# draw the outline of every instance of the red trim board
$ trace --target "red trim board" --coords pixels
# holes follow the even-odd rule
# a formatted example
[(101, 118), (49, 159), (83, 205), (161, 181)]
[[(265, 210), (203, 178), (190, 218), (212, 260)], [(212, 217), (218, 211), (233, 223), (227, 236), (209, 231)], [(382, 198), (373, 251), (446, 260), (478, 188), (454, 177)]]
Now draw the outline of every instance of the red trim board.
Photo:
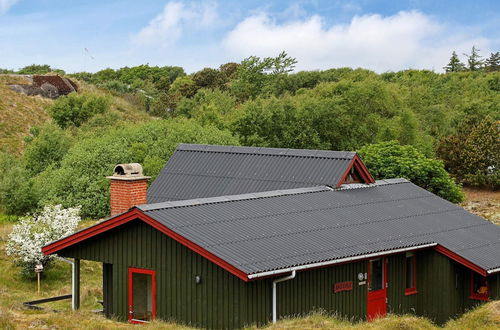
[(138, 219), (150, 225), (195, 252), (226, 270), (246, 282), (249, 281), (247, 274), (240, 270), (193, 242), (180, 235), (147, 215), (136, 207), (127, 212), (76, 233), (46, 246), (41, 249), (45, 256), (56, 252), (64, 248), (75, 244), (96, 235), (133, 220)]
[(153, 270), (138, 268), (129, 267), (128, 270), (128, 312), (129, 310), (128, 316), (128, 320), (130, 323), (139, 324), (145, 323), (144, 321), (136, 320), (132, 319), (133, 313), (132, 314), (133, 299), (133, 284), (132, 277), (133, 273), (147, 274), (152, 276), (152, 319), (156, 319), (156, 272)]
[(336, 186), (337, 188), (344, 184), (347, 177), (352, 168), (354, 167), (358, 172), (361, 176), (365, 184), (375, 183), (374, 179), (366, 167), (357, 154), (356, 154), (350, 162), (347, 168), (341, 177), (339, 181)]
[(484, 276), (488, 276), (488, 274), (485, 270), (473, 263), (460, 256), (454, 252), (438, 244), (435, 248), (436, 251), (463, 265), (472, 270)]
[[(133, 220), (138, 219), (150, 225), (203, 257), (219, 266), (246, 282), (250, 281), (247, 274), (193, 242), (177, 233), (150, 217), (136, 207), (127, 212), (105, 221), (85, 229), (72, 235), (50, 244), (42, 248), (43, 255), (48, 255), (89, 238), (111, 229)], [(484, 276), (488, 275), (485, 270), (455, 253), (445, 247), (438, 245), (434, 249), (444, 255), (478, 273)]]

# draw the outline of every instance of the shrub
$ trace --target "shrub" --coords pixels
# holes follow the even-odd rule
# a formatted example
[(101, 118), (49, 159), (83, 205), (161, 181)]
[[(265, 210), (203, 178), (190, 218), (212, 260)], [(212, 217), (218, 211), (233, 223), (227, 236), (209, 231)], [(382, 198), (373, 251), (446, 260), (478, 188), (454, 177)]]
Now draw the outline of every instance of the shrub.
[(108, 111), (110, 107), (108, 98), (91, 94), (85, 94), (81, 95), (74, 93), (70, 93), (69, 95), (58, 98), (48, 110), (53, 119), (62, 129), (70, 126), (74, 126), (78, 127), (95, 115)]
[(500, 175), (499, 171), (500, 163), (500, 141), (499, 137), (500, 123), (495, 121), (487, 116), (476, 124), (465, 122), (456, 134), (442, 138), (438, 146), (438, 154), (442, 158), (447, 169), (460, 181), (465, 184), (476, 186), (487, 186), (495, 189), (500, 187)]
[(35, 175), (41, 172), (51, 165), (57, 166), (69, 148), (70, 142), (65, 132), (58, 127), (52, 124), (47, 124), (40, 127), (33, 127), (30, 132), (32, 135), (26, 139), (27, 145), (24, 155), (25, 166), (30, 175)]
[(141, 125), (126, 125), (122, 127), (117, 127), (97, 136), (88, 137), (76, 143), (70, 149), (62, 161), (59, 169), (50, 168), (35, 178), (36, 187), (40, 190), (41, 204), (61, 204), (65, 207), (73, 207), (81, 204), (82, 217), (99, 218), (109, 215), (109, 181), (106, 176), (111, 175), (115, 165), (119, 163), (139, 162), (143, 164), (145, 173), (154, 179), (175, 149), (179, 143), (238, 144), (236, 139), (229, 132), (219, 130), (214, 127), (203, 127), (197, 123), (184, 120), (160, 120)]
[(457, 203), (463, 201), (464, 196), (459, 187), (453, 180), (445, 170), (442, 162), (438, 160), (427, 158), (415, 148), (411, 146), (401, 146), (397, 141), (390, 141), (377, 144), (367, 145), (359, 150), (359, 154), (375, 179), (399, 178), (400, 177), (405, 178), (417, 185), (435, 194), (452, 202)]
[(14, 225), (6, 245), (6, 253), (14, 258), (14, 262), (18, 265), (22, 267), (22, 274), (27, 277), (32, 277), (34, 273), (34, 267), (38, 264), (43, 264), (44, 268), (49, 266), (50, 261), (55, 257), (54, 255), (46, 256), (42, 253), (41, 248), (51, 242), (62, 238), (73, 233), (81, 219), (79, 215), (80, 209), (76, 208), (63, 209), (60, 204), (55, 206), (46, 206), (39, 215), (29, 216), (20, 219), (19, 223)]
[(28, 173), (17, 158), (8, 154), (0, 153), (0, 167), (3, 171), (0, 171), (0, 206), (3, 212), (13, 215), (22, 215), (36, 208), (38, 196), (33, 186), (33, 183)]

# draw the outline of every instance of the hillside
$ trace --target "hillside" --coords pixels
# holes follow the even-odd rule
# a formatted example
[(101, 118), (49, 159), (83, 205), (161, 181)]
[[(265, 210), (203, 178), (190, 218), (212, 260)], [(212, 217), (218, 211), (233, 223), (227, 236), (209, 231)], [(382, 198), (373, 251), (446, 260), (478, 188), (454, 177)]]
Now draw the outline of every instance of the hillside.
[(26, 84), (30, 82), (25, 78), (6, 75), (0, 75), (0, 151), (9, 153), (20, 154), (23, 148), (23, 139), (28, 133), (31, 127), (46, 122), (49, 118), (46, 107), (52, 103), (52, 100), (36, 96), (30, 97), (13, 91), (6, 85), (11, 84)]
[[(28, 135), (31, 127), (42, 124), (50, 120), (47, 108), (55, 101), (39, 96), (29, 96), (12, 91), (8, 86), (10, 84), (27, 84), (31, 82), (22, 76), (8, 75), (0, 75), (0, 152), (4, 152), (18, 155), (22, 154), (24, 147), (24, 137)], [(80, 87), (79, 93), (85, 94), (89, 93), (109, 96), (111, 100), (111, 114), (114, 114), (117, 119), (129, 122), (144, 122), (153, 118), (143, 111), (141, 106), (137, 100), (133, 98), (126, 99), (125, 96), (117, 96), (99, 89), (92, 85), (76, 81)]]

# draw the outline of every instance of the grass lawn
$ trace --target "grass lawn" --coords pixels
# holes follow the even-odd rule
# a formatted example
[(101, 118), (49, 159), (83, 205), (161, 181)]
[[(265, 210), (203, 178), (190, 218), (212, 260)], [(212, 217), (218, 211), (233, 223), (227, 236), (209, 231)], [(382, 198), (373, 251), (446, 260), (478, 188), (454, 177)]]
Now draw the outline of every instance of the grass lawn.
[[(12, 228), (14, 218), (0, 215), (0, 329), (24, 329), (28, 328), (63, 329), (81, 328), (92, 329), (129, 328), (135, 326), (107, 319), (91, 311), (102, 308), (98, 301), (102, 299), (102, 271), (100, 263), (81, 260), (81, 311), (72, 312), (70, 299), (43, 305), (46, 309), (41, 311), (29, 310), (22, 306), (22, 302), (71, 293), (71, 266), (63, 261), (56, 261), (53, 266), (45, 271), (41, 284), (41, 296), (36, 293), (36, 281), (20, 279), (19, 268), (12, 264), (4, 249), (6, 239)], [(397, 316), (393, 315), (368, 323), (364, 322), (356, 323), (332, 317), (322, 313), (314, 313), (301, 318), (291, 318), (282, 320), (276, 324), (265, 327), (267, 329), (378, 329), (441, 329), (426, 319), (412, 316)], [(443, 329), (500, 329), (500, 301), (492, 301), (464, 315), (459, 319), (449, 321)], [(487, 192), (466, 189), (467, 200), (463, 206), (476, 213), (500, 224), (498, 217), (500, 192)], [(192, 329), (172, 323), (156, 321), (146, 326), (139, 326), (143, 329)], [(91, 225), (93, 221), (83, 221), (79, 227), (85, 227)], [(247, 329), (256, 329), (254, 326)]]

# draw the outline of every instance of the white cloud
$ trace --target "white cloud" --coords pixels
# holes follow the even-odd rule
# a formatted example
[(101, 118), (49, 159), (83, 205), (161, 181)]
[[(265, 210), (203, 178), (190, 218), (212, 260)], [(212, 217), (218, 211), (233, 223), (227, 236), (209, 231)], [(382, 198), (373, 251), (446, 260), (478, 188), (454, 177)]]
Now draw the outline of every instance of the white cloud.
[(391, 16), (384, 17), (378, 14), (354, 16), (349, 23), (327, 26), (321, 16), (315, 15), (302, 20), (290, 20), (279, 24), (268, 14), (263, 12), (246, 18), (230, 31), (223, 42), (224, 47), (233, 55), (243, 57), (251, 55), (266, 56), (274, 56), (284, 50), (299, 61), (297, 69), (321, 69), (346, 66), (368, 68), (379, 72), (412, 68), (425, 68), (439, 71), (454, 49), (459, 53), (469, 50), (473, 43), (486, 53), (489, 43), (485, 38), (453, 34), (448, 31), (446, 26), (438, 22), (431, 17), (416, 11), (403, 11)]
[(18, 0), (0, 0), (0, 14), (3, 14), (7, 12)]
[(140, 44), (153, 44), (165, 46), (173, 44), (181, 37), (183, 32), (186, 27), (193, 28), (205, 28), (211, 26), (217, 19), (216, 3), (212, 2), (199, 4), (195, 3), (190, 3), (186, 4), (181, 2), (172, 1), (166, 4), (162, 12), (150, 21), (148, 25), (144, 28), (132, 38), (135, 43)]

